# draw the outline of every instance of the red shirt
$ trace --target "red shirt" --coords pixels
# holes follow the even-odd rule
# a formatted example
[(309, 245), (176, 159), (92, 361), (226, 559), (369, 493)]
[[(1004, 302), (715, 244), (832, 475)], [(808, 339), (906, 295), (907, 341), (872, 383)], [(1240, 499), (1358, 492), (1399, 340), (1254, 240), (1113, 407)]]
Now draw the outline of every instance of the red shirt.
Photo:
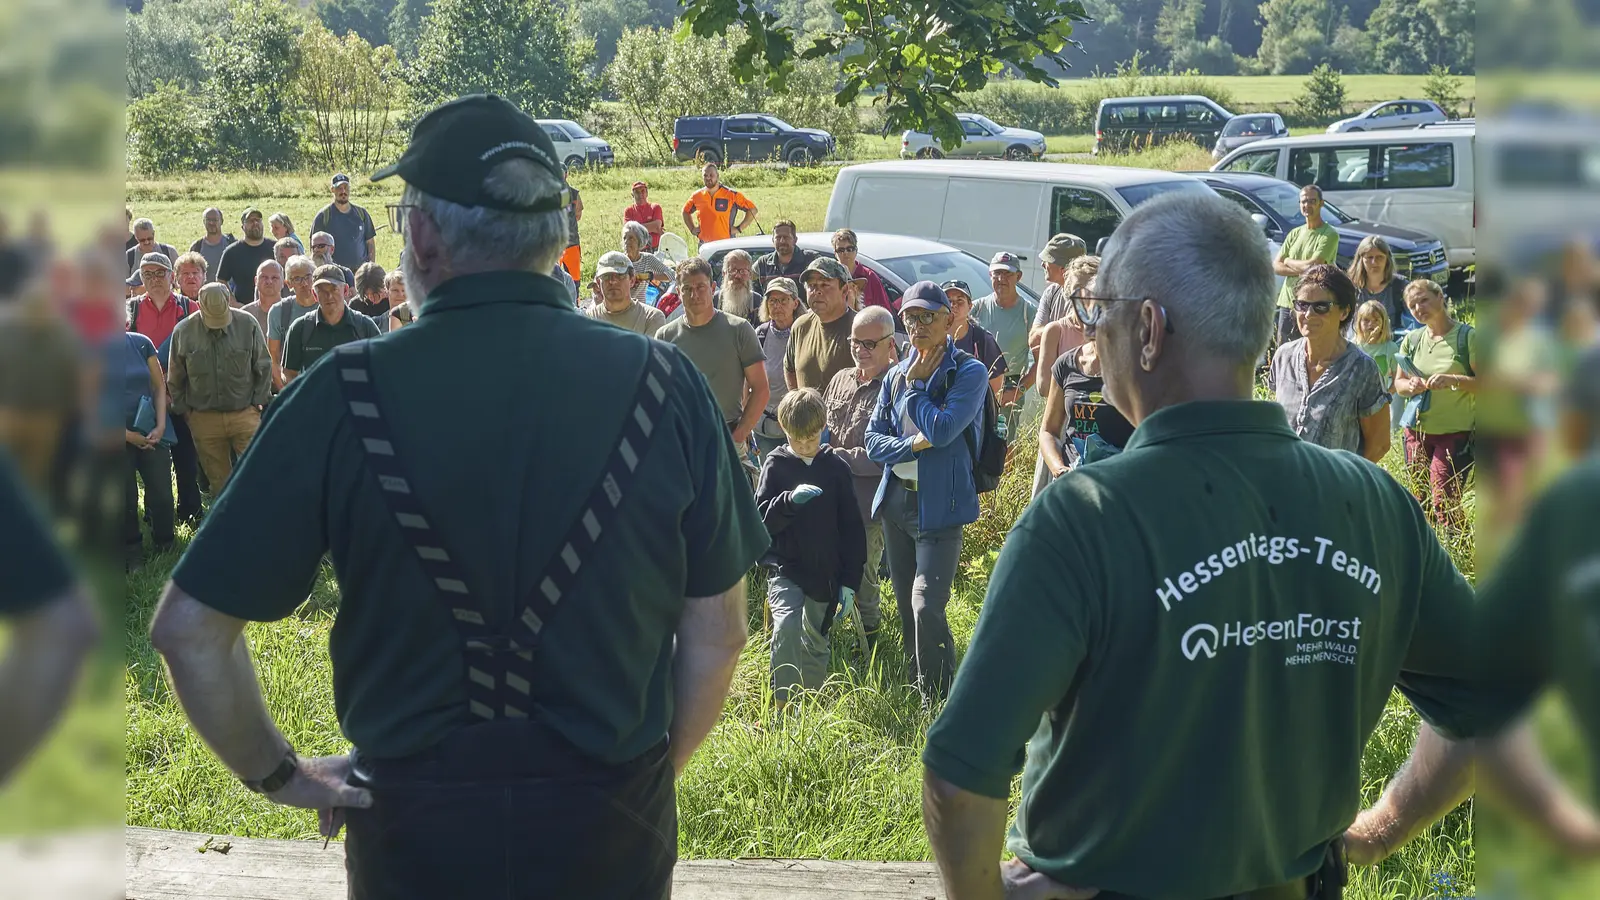
[(138, 300), (137, 328), (130, 326), (128, 330), (143, 334), (158, 348), (169, 339), (176, 326), (184, 316), (179, 304), (194, 309), (192, 303), (183, 300), (177, 293), (170, 295), (166, 303), (158, 310), (147, 294)]
[[(643, 224), (653, 221), (663, 220), (662, 206), (645, 203), (630, 206), (624, 209), (624, 221), (635, 222)], [(661, 233), (653, 233), (651, 237), (652, 241), (651, 250), (658, 249)]]
[(858, 261), (851, 276), (856, 279), (865, 278), (866, 284), (862, 292), (862, 299), (863, 309), (867, 306), (881, 306), (893, 312), (899, 312), (890, 302), (886, 291), (879, 277), (870, 269), (866, 267)]

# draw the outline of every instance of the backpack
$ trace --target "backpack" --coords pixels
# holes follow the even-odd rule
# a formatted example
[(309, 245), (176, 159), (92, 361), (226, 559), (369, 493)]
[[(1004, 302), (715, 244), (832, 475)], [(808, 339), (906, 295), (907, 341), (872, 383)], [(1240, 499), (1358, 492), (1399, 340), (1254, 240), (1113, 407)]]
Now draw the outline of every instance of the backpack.
[[(1008, 449), (1008, 435), (1001, 429), (998, 403), (994, 391), (985, 384), (985, 397), (981, 418), (981, 443), (976, 444), (970, 427), (963, 432), (972, 461), (972, 476), (977, 493), (982, 494), (995, 490), (1004, 472)], [(958, 368), (966, 359), (977, 359), (970, 354), (958, 349), (955, 357)], [(955, 375), (953, 370), (947, 380), (947, 392)]]
[[(136, 332), (138, 313), (143, 297), (136, 297), (128, 300), (128, 320), (125, 331), (130, 332)], [(174, 293), (173, 298), (180, 312), (179, 322), (191, 314), (198, 308), (196, 304), (188, 300), (180, 294)], [(172, 337), (170, 334), (165, 341), (157, 347), (157, 358), (164, 371), (168, 366)]]

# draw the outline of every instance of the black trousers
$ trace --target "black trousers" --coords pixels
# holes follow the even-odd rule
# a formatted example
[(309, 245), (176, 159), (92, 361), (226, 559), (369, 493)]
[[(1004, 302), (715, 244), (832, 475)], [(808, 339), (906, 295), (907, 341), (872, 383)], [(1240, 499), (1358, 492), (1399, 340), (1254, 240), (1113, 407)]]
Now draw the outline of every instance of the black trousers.
[(202, 504), (199, 483), (200, 473), (196, 449), (185, 416), (169, 415), (169, 425), (173, 430), (177, 441), (171, 452), (173, 472), (176, 480), (176, 513), (180, 519), (200, 513)]
[(153, 543), (158, 549), (171, 546), (174, 541), (174, 509), (172, 485), (172, 456), (166, 446), (158, 444), (147, 451), (125, 444), (126, 468), (124, 498), (123, 543), (130, 548), (142, 546), (141, 516), (139, 510), (139, 480), (144, 484), (144, 507), (150, 521)]
[(549, 729), (532, 720), (491, 721), (463, 728), (429, 751), (399, 760), (373, 760), (358, 754), (353, 782), (373, 792), (373, 807), (347, 810), (346, 865), (350, 900), (436, 900), (440, 898), (662, 900), (669, 897), (677, 847), (674, 771), (664, 741), (636, 760), (612, 768), (585, 759)]

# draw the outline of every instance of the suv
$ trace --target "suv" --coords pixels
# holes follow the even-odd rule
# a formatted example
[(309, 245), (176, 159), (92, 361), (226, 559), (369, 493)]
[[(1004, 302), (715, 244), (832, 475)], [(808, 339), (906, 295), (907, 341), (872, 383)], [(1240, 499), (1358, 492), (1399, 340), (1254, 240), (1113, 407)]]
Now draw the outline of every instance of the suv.
[(677, 118), (674, 128), (673, 147), (677, 160), (688, 161), (700, 157), (711, 163), (780, 159), (794, 166), (816, 161), (833, 154), (836, 140), (823, 130), (797, 128), (770, 114), (744, 114), (731, 116), (699, 116)]
[(1095, 127), (1096, 139), (1093, 152), (1123, 153), (1176, 140), (1190, 141), (1206, 149), (1214, 147), (1224, 127), (1235, 116), (1210, 99), (1196, 94), (1179, 96), (1111, 98), (1101, 100), (1096, 114)]
[(608, 143), (586, 131), (582, 126), (572, 120), (536, 120), (553, 142), (559, 159), (567, 169), (580, 168), (587, 165), (612, 165), (614, 161), (614, 152)]
[(1272, 137), (1288, 136), (1290, 132), (1280, 114), (1273, 113), (1262, 114), (1240, 114), (1229, 120), (1223, 129), (1212, 151), (1213, 159), (1220, 159), (1233, 150), (1250, 143)]
[(912, 130), (905, 131), (902, 137), (901, 158), (942, 158), (946, 155), (956, 157), (1003, 157), (1014, 160), (1037, 159), (1044, 154), (1046, 141), (1040, 132), (1002, 126), (979, 114), (959, 113), (957, 117), (963, 129), (964, 138), (961, 143), (947, 151), (928, 133)]

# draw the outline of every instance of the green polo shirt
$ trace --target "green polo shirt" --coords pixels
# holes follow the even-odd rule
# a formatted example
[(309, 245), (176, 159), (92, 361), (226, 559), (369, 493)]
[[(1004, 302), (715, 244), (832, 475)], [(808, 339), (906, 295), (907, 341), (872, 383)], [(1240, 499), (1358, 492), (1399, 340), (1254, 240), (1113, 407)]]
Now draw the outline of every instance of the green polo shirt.
[(287, 371), (304, 372), (330, 351), (341, 345), (376, 336), (381, 332), (370, 318), (346, 305), (344, 312), (337, 324), (329, 323), (322, 317), (320, 307), (313, 307), (289, 326), (283, 344), (282, 368)]
[(1058, 880), (1152, 900), (1188, 900), (1243, 892), (1308, 875), (1359, 810), (1362, 750), (1396, 685), (1426, 719), (1448, 734), (1473, 734), (1477, 721), (1468, 685), (1472, 592), (1435, 538), (1413, 498), (1383, 470), (1349, 453), (1299, 441), (1273, 402), (1186, 403), (1159, 411), (1142, 423), (1121, 453), (1057, 479), (1023, 513), (999, 556), (979, 620), (947, 705), (930, 731), (923, 761), (933, 772), (966, 791), (1003, 799), (1017, 770), (1023, 770), (1022, 799), (1008, 845), (1024, 862)]
[[(1320, 228), (1312, 229), (1307, 224), (1292, 228), (1284, 240), (1277, 258), (1287, 260), (1313, 260), (1331, 265), (1336, 262), (1340, 235), (1332, 225), (1325, 223)], [(1285, 276), (1277, 300), (1277, 308), (1291, 309), (1300, 276)]]
[(67, 559), (53, 538), (48, 522), (21, 476), (8, 452), (0, 449), (0, 520), (8, 523), (5, 541), (0, 542), (0, 569), (6, 573), (4, 585), (0, 589), (0, 616), (14, 616), (26, 614), (66, 593), (74, 581), (73, 571)]
[[(1592, 771), (1600, 772), (1600, 540), (1593, 527), (1600, 500), (1600, 455), (1592, 454), (1547, 488), (1478, 594), (1479, 658), (1487, 678), (1510, 687), (1516, 698), (1511, 710), (1525, 710), (1545, 687), (1558, 687), (1564, 694), (1588, 751)], [(1600, 780), (1594, 779), (1595, 804), (1600, 804)]]
[[(532, 695), (552, 725), (587, 754), (610, 763), (633, 758), (664, 738), (672, 718), (672, 642), (687, 597), (714, 595), (733, 586), (765, 551), (769, 541), (705, 381), (678, 350), (580, 314), (557, 282), (539, 274), (501, 272), (457, 277), (430, 294), (426, 316), (371, 343), (372, 375), (414, 491), (478, 598), (492, 598), (491, 620), (504, 623), (521, 605), (595, 486), (633, 402), (647, 351), (665, 353), (677, 377), (619, 514), (543, 634)], [(298, 377), (272, 404), (228, 485), (173, 574), (174, 582), (202, 602), (243, 620), (270, 621), (288, 617), (307, 599), (325, 551), (330, 555), (342, 594), (330, 641), (336, 712), (345, 735), (362, 751), (383, 759), (423, 750), (468, 721), (464, 659), (452, 616), (398, 531), (347, 419), (337, 366), (322, 365)], [(583, 391), (557, 389), (582, 372)]]

